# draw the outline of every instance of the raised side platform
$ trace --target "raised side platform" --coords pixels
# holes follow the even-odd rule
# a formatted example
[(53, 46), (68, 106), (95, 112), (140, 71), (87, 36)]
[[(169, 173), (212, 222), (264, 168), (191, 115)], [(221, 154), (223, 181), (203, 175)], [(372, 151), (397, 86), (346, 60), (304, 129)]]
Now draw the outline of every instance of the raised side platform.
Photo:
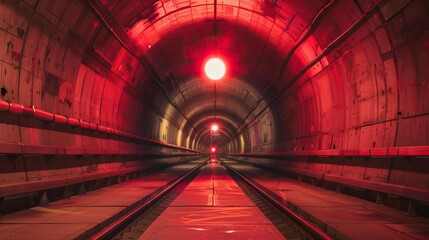
[(425, 239), (429, 239), (429, 219), (408, 214), (404, 212), (371, 202), (328, 190), (306, 183), (294, 180), (265, 171), (258, 168), (233, 161), (227, 161), (228, 164), (241, 173), (249, 177), (257, 183), (281, 197), (287, 206), (318, 225), (322, 227), (325, 231), (339, 239)]
[(73, 239), (88, 230), (107, 220), (113, 216), (126, 210), (128, 206), (140, 200), (175, 178), (177, 176), (185, 173), (202, 161), (201, 160), (174, 166), (162, 171), (93, 191), (81, 195), (77, 195), (70, 198), (50, 203), (46, 206), (39, 206), (12, 214), (0, 217), (0, 239), (42, 239), (46, 240), (51, 239)]
[(401, 198), (399, 205), (407, 205), (408, 210), (411, 214), (418, 206), (417, 202), (421, 202), (425, 204), (429, 202), (429, 178), (426, 172), (429, 166), (429, 162), (424, 160), (429, 158), (429, 149), (426, 145), (419, 147), (403, 147), (353, 150), (321, 150), (294, 152), (250, 153), (231, 154), (226, 155), (229, 159), (233, 159), (263, 167), (275, 171), (279, 171), (299, 177), (312, 179), (312, 181), (320, 181), (327, 184), (333, 183), (340, 187), (347, 186), (364, 190), (373, 193), (372, 195), (377, 195), (377, 201), (382, 202), (387, 202), (391, 200), (386, 198), (389, 196), (395, 196), (395, 198)]

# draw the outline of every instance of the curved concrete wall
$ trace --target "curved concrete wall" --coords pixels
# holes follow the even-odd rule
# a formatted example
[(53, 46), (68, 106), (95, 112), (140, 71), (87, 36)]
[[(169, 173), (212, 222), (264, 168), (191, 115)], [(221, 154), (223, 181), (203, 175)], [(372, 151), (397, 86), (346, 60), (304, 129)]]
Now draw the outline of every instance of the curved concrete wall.
[[(428, 124), (427, 83), (428, 69), (424, 67), (429, 60), (427, 35), (429, 18), (427, 13), (428, 7), (425, 1), (409, 1), (390, 2), (362, 20), (362, 24), (343, 39), (333, 48), (328, 45), (337, 42), (336, 36), (340, 36), (345, 31), (349, 31), (351, 23), (357, 22), (361, 10), (356, 8), (347, 9), (346, 1), (342, 1), (332, 10), (331, 20), (335, 23), (322, 22), (313, 34), (314, 40), (310, 38), (302, 44), (290, 61), (318, 56), (322, 59), (315, 64), (299, 77), (294, 85), (286, 90), (274, 107), (276, 112), (281, 112), (280, 116), (281, 136), (279, 149), (295, 150), (330, 149), (353, 149), (402, 146), (424, 146), (429, 144)], [(346, 8), (349, 15), (356, 11), (355, 17), (346, 22), (342, 13)], [(296, 68), (291, 64), (290, 70), (295, 75), (302, 66)], [(285, 73), (284, 79), (290, 79), (290, 73)], [(325, 55), (324, 49), (329, 49)]]
[[(249, 135), (245, 150), (255, 151), (288, 150), (352, 149), (382, 147), (427, 145), (429, 134), (420, 134), (427, 132), (427, 69), (424, 64), (428, 62), (427, 27), (427, 3), (423, 1), (385, 1), (375, 6), (363, 3), (357, 5), (339, 1), (321, 10), (322, 16), (315, 16), (312, 25), (284, 60), (285, 64), (273, 81), (262, 93), (265, 104), (256, 104), (240, 132)], [(3, 43), (1, 57), (3, 100), (14, 102), (70, 117), (183, 146), (187, 146), (187, 136), (192, 129), (184, 117), (171, 102), (175, 94), (164, 84), (166, 92), (153, 81), (154, 71), (138, 58), (139, 50), (134, 53), (130, 46), (137, 46), (120, 40), (124, 32), (112, 32), (85, 2), (71, 1), (66, 4), (53, 1), (29, 2), (6, 1), (2, 6), (3, 16), (1, 36)], [(33, 144), (87, 147), (117, 147), (119, 143), (85, 136), (48, 131), (31, 127), (9, 125), (2, 123), (2, 142), (18, 142)], [(150, 54), (156, 70), (168, 63), (157, 64), (157, 52)], [(235, 144), (224, 148), (234, 152), (244, 151)], [(303, 15), (310, 19), (313, 10), (309, 7)], [(198, 149), (205, 149), (205, 144), (196, 144)], [(282, 59), (273, 61), (275, 66)], [(233, 130), (228, 137), (234, 137)], [(161, 70), (154, 72), (163, 75)]]
[[(83, 149), (95, 149), (99, 152), (144, 151), (148, 149), (151, 153), (189, 153), (191, 149), (206, 152), (210, 144), (209, 124), (217, 120), (223, 128), (217, 143), (223, 152), (233, 153), (276, 152), (304, 152), (331, 150), (359, 155), (360, 150), (381, 149), (387, 153), (393, 147), (429, 146), (429, 91), (428, 87), (429, 37), (429, 6), (426, 0), (403, 1), (385, 0), (376, 2), (362, 1), (240, 1), (236, 4), (218, 3), (216, 16), (212, 20), (213, 4), (204, 1), (203, 5), (187, 3), (161, 8), (155, 3), (157, 13), (147, 17), (145, 1), (131, 1), (129, 5), (116, 1), (81, 0), (61, 1), (7, 0), (0, 3), (0, 84), (1, 90), (0, 115), (0, 149), (7, 153), (24, 145), (24, 153), (40, 155), (63, 148), (71, 148), (78, 152)], [(229, 67), (226, 79), (215, 85), (200, 75), (203, 63), (211, 54), (225, 57)], [(34, 116), (35, 108), (69, 119), (79, 119), (90, 127), (84, 129), (26, 116), (29, 110)], [(293, 161), (293, 168), (305, 168), (317, 173), (317, 163), (311, 162), (305, 167)], [(13, 114), (12, 105), (21, 109), (19, 114)], [(92, 129), (110, 129), (112, 134)], [(416, 169), (408, 170), (402, 164), (399, 168), (411, 173)], [(339, 165), (360, 165), (344, 162)], [(390, 168), (385, 163), (380, 169)]]
[[(34, 10), (31, 2), (7, 1), (2, 6), (2, 21), (1, 32), (2, 46), (0, 55), (2, 75), (0, 82), (2, 89), (2, 100), (29, 106), (49, 112), (83, 120), (95, 124), (157, 139), (161, 134), (153, 130), (159, 128), (158, 121), (169, 121), (157, 112), (159, 106), (148, 104), (146, 97), (135, 90), (137, 84), (142, 84), (140, 80), (144, 72), (144, 67), (115, 41), (105, 28), (100, 28), (93, 14), (88, 11), (83, 3), (73, 1), (69, 3), (50, 1), (41, 1)], [(118, 149), (129, 146), (121, 142), (94, 136), (86, 136), (77, 131), (71, 134), (61, 131), (50, 131), (42, 127), (36, 126), (30, 120), (24, 119), (18, 120), (4, 115), (0, 124), (1, 132), (0, 141), (26, 144)], [(172, 129), (178, 128), (172, 124)], [(14, 120), (14, 124), (7, 123)]]

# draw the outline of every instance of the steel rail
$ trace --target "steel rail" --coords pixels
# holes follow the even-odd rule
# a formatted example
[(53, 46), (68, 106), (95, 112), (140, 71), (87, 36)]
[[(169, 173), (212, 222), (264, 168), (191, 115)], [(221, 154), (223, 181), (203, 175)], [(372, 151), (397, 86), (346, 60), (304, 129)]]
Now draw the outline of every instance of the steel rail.
[(139, 216), (147, 209), (152, 206), (156, 203), (176, 187), (186, 179), (192, 174), (194, 173), (207, 163), (207, 161), (205, 161), (195, 167), (190, 171), (166, 187), (163, 188), (160, 192), (156, 193), (151, 196), (145, 201), (124, 215), (115, 220), (94, 234), (88, 237), (84, 238), (94, 240), (107, 239), (111, 239), (119, 232), (128, 225)]
[(327, 240), (333, 240), (333, 238), (324, 232), (319, 228), (308, 220), (299, 215), (291, 210), (277, 199), (270, 194), (265, 190), (249, 179), (235, 170), (228, 164), (223, 161), (219, 160), (219, 162), (241, 179), (254, 190), (262, 196), (266, 200), (271, 204), (277, 208), (288, 217), (290, 218), (298, 225), (302, 228), (313, 237), (316, 239)]

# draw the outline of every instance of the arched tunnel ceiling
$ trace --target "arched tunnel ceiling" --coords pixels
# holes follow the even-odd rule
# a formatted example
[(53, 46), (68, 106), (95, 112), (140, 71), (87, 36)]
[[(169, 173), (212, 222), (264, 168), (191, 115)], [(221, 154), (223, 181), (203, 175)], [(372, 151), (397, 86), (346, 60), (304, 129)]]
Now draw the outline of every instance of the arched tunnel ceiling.
[[(370, 19), (389, 1), (285, 1), (255, 0), (203, 1), (173, 0), (156, 0), (148, 1), (132, 0), (126, 1), (89, 1), (90, 6), (101, 16), (108, 16), (110, 20), (105, 22), (118, 26), (139, 48), (138, 56), (143, 60), (145, 68), (152, 74), (143, 74), (137, 87), (137, 91), (149, 91), (151, 82), (147, 79), (156, 75), (168, 101), (160, 104), (161, 110), (189, 134), (193, 133), (197, 140), (208, 133), (202, 129), (207, 128), (208, 116), (218, 116), (222, 124), (231, 128), (224, 131), (228, 136), (221, 141), (229, 141), (258, 118), (267, 108), (271, 113), (271, 102), (279, 97), (288, 90), (297, 101), (289, 99), (284, 103), (276, 106), (275, 114), (287, 116), (301, 108), (296, 114), (304, 123), (300, 135), (312, 134), (322, 121), (317, 114), (318, 104), (326, 99), (315, 99), (314, 89), (301, 88), (307, 79), (313, 77), (332, 62), (338, 58), (338, 54), (327, 54), (365, 24), (364, 32), (380, 24), (383, 20), (379, 18)], [(227, 75), (218, 83), (215, 91), (212, 83), (202, 75), (202, 66), (211, 55), (223, 58), (227, 65)], [(270, 127), (272, 120), (267, 120)], [(348, 43), (354, 45), (353, 39)], [(154, 94), (153, 99), (159, 101)]]
[[(155, 168), (166, 167), (178, 163), (190, 163), (207, 154), (212, 143), (228, 157), (291, 175), (332, 188), (339, 185), (345, 192), (397, 206), (408, 213), (427, 212), (429, 181), (427, 176), (429, 147), (429, 0), (125, 0), (0, 0), (0, 172), (1, 212), (34, 206), (113, 183), (117, 180), (133, 179)], [(202, 72), (204, 62), (211, 56), (223, 58), (227, 66), (227, 76), (216, 82), (208, 80)], [(209, 130), (214, 122), (221, 128), (214, 134)]]
[[(178, 125), (189, 126), (197, 139), (208, 134), (202, 129), (207, 129), (211, 122), (216, 122), (231, 129), (223, 130), (228, 136), (221, 141), (226, 141), (235, 136), (243, 125), (255, 117), (255, 110), (264, 100), (262, 94), (277, 92), (269, 89), (270, 83), (282, 70), (282, 61), (293, 45), (309, 24), (311, 19), (323, 6), (322, 2), (311, 4), (299, 1), (288, 3), (284, 1), (175, 1), (158, 0), (154, 1), (128, 1), (126, 5), (121, 1), (101, 1), (103, 10), (107, 10), (110, 15), (141, 48), (145, 58), (162, 81), (162, 85), (167, 88), (173, 107), (167, 107), (166, 114), (173, 119), (183, 119)], [(211, 56), (220, 56), (227, 63), (227, 76), (217, 83), (213, 83), (202, 75), (202, 65)]]
[[(298, 38), (308, 23), (308, 22), (323, 5), (323, 1), (315, 1), (311, 2), (303, 1), (280, 1), (250, 0), (210, 1), (204, 0), (200, 1), (178, 0), (152, 0), (148, 1), (132, 0), (125, 4), (119, 0), (117, 1), (102, 1), (106, 8), (122, 27), (128, 29), (132, 37), (134, 38), (146, 48), (149, 44), (154, 44), (159, 40), (163, 38), (165, 34), (183, 26), (197, 23), (201, 21), (212, 20), (214, 25), (219, 20), (225, 20), (258, 30), (263, 35), (272, 34), (272, 32), (278, 32), (277, 40), (281, 35), (286, 34), (293, 38)], [(205, 28), (205, 31), (212, 32), (213, 28)]]
[[(209, 123), (217, 122), (222, 126), (220, 140), (230, 152), (322, 149), (358, 149), (364, 147), (415, 146), (428, 144), (429, 135), (417, 133), (427, 130), (427, 79), (428, 45), (428, 2), (424, 0), (349, 0), (308, 0), (304, 1), (244, 0), (225, 1), (137, 0), (122, 1), (118, 0), (22, 1), (6, 0), (1, 3), (5, 8), (0, 37), (4, 40), (2, 62), (5, 77), (0, 80), (5, 93), (1, 100), (12, 102), (111, 128), (116, 130), (190, 148), (201, 149), (207, 144)], [(209, 81), (202, 72), (204, 62), (211, 56), (221, 57), (227, 63), (227, 75), (218, 82)], [(45, 140), (41, 131), (36, 137), (24, 138), (17, 134), (8, 141), (38, 144), (39, 139)], [(83, 144), (76, 137), (63, 145)], [(22, 132), (36, 133), (23, 127)]]

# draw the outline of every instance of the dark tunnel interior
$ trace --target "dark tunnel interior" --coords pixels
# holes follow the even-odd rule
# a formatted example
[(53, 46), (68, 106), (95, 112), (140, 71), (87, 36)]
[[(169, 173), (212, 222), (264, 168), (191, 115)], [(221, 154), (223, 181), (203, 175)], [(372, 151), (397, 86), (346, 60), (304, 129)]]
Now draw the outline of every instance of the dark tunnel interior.
[[(88, 190), (93, 186), (89, 182), (117, 177), (133, 178), (138, 171), (170, 165), (209, 154), (213, 145), (219, 154), (321, 185), (338, 184), (350, 186), (349, 194), (375, 201), (382, 196), (386, 205), (408, 211), (417, 203), (419, 214), (429, 216), (429, 111), (429, 2), (425, 0), (213, 0), (144, 0), (0, 0), (0, 211), (5, 214), (34, 205), (40, 198), (57, 199), (64, 191), (79, 192), (79, 184), (85, 183)], [(204, 73), (204, 65), (211, 56), (223, 59), (227, 72), (220, 80), (210, 80)], [(209, 128), (216, 123), (220, 128), (214, 133)]]

